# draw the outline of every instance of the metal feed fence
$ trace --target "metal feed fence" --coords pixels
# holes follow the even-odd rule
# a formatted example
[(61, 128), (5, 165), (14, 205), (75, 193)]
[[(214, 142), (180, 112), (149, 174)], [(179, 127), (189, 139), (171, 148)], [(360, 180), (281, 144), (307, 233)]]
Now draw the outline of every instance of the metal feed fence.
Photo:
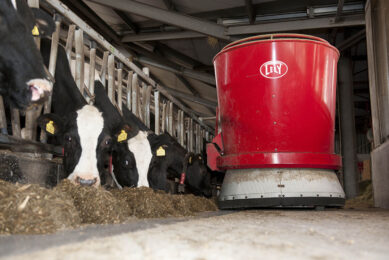
[[(201, 153), (204, 137), (208, 142), (213, 136), (213, 130), (202, 121), (189, 109), (173, 96), (161, 85), (155, 82), (149, 75), (149, 67), (140, 68), (122, 53), (114, 47), (59, 0), (45, 0), (41, 5), (47, 5), (55, 11), (55, 20), (56, 30), (51, 37), (52, 41), (49, 66), (48, 70), (54, 77), (56, 64), (58, 45), (64, 45), (71, 67), (74, 79), (80, 91), (88, 103), (94, 104), (94, 84), (95, 74), (98, 73), (106, 89), (109, 99), (121, 114), (123, 104), (144, 123), (147, 127), (151, 128), (151, 113), (154, 113), (154, 132), (158, 134), (167, 132), (189, 151)], [(41, 113), (50, 113), (51, 107), (51, 97), (44, 105), (34, 106), (24, 112), (11, 108), (9, 113), (12, 127), (12, 137), (6, 138), (7, 133), (7, 120), (2, 97), (0, 96), (0, 124), (3, 139), (12, 140), (24, 139), (32, 141), (37, 140), (45, 144), (47, 138), (42, 130), (39, 136), (36, 121)], [(28, 0), (30, 7), (39, 7), (39, 0)], [(40, 47), (40, 39), (36, 38), (37, 47)], [(24, 128), (21, 130), (21, 122), (24, 118)], [(49, 150), (48, 146), (39, 146), (45, 147)]]

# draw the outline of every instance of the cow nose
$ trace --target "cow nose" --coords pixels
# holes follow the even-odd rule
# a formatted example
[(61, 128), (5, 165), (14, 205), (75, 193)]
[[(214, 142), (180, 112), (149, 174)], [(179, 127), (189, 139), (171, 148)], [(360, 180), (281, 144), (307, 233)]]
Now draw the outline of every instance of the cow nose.
[(32, 96), (31, 97), (31, 101), (33, 102), (44, 101), (49, 95), (52, 90), (52, 83), (45, 79), (34, 79), (27, 82), (27, 84), (28, 86)]
[(89, 179), (85, 179), (78, 177), (76, 179), (76, 183), (81, 185), (84, 186), (90, 186), (94, 185), (97, 181), (97, 178)]

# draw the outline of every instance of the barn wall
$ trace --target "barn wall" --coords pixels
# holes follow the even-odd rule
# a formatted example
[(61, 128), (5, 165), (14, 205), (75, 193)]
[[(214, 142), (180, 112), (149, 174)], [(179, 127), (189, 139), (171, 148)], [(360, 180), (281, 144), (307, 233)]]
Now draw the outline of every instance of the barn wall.
[(366, 28), (369, 76), (369, 82), (371, 101), (372, 120), (373, 126), (374, 148), (371, 154), (372, 160), (372, 175), (375, 203), (376, 207), (389, 208), (389, 122), (389, 1), (385, 0), (369, 0), (366, 5)]

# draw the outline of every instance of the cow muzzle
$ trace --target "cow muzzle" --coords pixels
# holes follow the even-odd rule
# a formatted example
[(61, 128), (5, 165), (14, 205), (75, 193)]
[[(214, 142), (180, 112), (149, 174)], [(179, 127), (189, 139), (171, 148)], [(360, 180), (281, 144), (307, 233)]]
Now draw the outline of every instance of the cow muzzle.
[(32, 94), (31, 99), (32, 102), (36, 102), (44, 100), (47, 98), (52, 90), (52, 83), (45, 79), (34, 79), (27, 82), (28, 87)]
[(77, 176), (75, 180), (75, 183), (83, 186), (98, 186), (98, 181), (96, 177), (94, 178), (88, 179), (90, 178), (86, 179), (82, 178)]

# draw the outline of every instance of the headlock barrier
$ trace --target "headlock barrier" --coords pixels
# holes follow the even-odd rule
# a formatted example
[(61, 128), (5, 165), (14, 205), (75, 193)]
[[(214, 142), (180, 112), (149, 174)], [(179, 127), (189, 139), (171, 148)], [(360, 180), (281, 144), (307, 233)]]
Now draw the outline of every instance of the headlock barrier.
[[(132, 57), (130, 53), (126, 56), (106, 40), (59, 0), (47, 0), (43, 1), (35, 0), (28, 0), (29, 7), (42, 7), (50, 12), (54, 12), (54, 17), (56, 29), (51, 38), (52, 42), (48, 69), (53, 77), (55, 73), (58, 45), (64, 46), (71, 66), (74, 79), (80, 91), (88, 103), (94, 104), (94, 81), (98, 76), (105, 87), (110, 100), (121, 113), (123, 104), (149, 128), (154, 125), (153, 131), (157, 134), (167, 132), (189, 151), (200, 153), (203, 147), (204, 140), (209, 141), (213, 138), (213, 130), (194, 114), (193, 111), (172, 95), (160, 84), (155, 82), (150, 76), (149, 67), (140, 68), (132, 62)], [(60, 149), (46, 145), (46, 137), (43, 131), (37, 136), (38, 131), (36, 120), (42, 113), (50, 113), (51, 107), (51, 97), (42, 105), (35, 105), (23, 111), (10, 107), (10, 117), (12, 128), (12, 135), (8, 135), (7, 126), (7, 119), (3, 99), (0, 95), (0, 126), (1, 130), (0, 147), (12, 148), (16, 143), (23, 143), (22, 138), (31, 146), (19, 147), (17, 151), (30, 152), (44, 152), (60, 154)], [(40, 39), (36, 38), (38, 49), (40, 45)], [(154, 121), (152, 125), (151, 113), (154, 114)]]

